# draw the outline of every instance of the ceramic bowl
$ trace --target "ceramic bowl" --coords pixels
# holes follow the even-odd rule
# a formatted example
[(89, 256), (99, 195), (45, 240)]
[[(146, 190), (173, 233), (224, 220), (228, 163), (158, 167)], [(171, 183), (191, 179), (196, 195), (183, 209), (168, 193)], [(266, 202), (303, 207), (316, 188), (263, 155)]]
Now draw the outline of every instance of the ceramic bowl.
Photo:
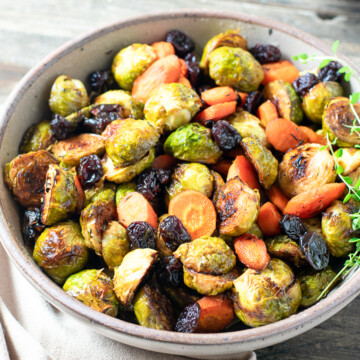
[[(0, 123), (0, 160), (1, 168), (18, 154), (18, 148), (22, 135), (28, 127), (49, 115), (48, 102), (50, 88), (55, 78), (62, 73), (84, 81), (91, 71), (109, 68), (113, 57), (119, 49), (135, 42), (150, 43), (163, 39), (166, 32), (171, 29), (180, 29), (190, 34), (200, 52), (208, 39), (217, 34), (228, 29), (239, 28), (249, 44), (262, 43), (269, 43), (279, 46), (285, 57), (290, 59), (292, 55), (304, 52), (311, 54), (331, 54), (330, 48), (324, 43), (308, 34), (284, 24), (254, 16), (243, 14), (191, 10), (138, 17), (104, 27), (59, 48), (31, 70), (21, 81), (12, 93), (7, 102)], [(245, 330), (212, 334), (186, 334), (149, 329), (111, 317), (95, 311), (69, 296), (58, 286), (46, 276), (34, 262), (24, 246), (20, 230), (19, 208), (11, 196), (3, 181), (3, 170), (0, 174), (0, 234), (3, 245), (8, 254), (20, 271), (45, 298), (58, 308), (86, 323), (96, 331), (115, 340), (137, 347), (170, 354), (181, 354), (187, 356), (227, 355), (265, 347), (286, 340), (310, 329), (324, 321), (340, 310), (356, 297), (360, 290), (360, 271), (355, 272), (344, 281), (325, 299), (313, 306), (289, 318), (267, 326)], [(354, 82), (351, 90), (360, 91)]]

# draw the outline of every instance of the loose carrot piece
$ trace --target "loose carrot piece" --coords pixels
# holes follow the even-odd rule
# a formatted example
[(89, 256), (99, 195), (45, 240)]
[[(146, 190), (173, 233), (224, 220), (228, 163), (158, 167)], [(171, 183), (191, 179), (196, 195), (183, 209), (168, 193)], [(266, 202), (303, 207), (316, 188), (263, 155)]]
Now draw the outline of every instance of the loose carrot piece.
[(234, 239), (234, 245), (235, 251), (241, 263), (242, 263), (247, 267), (260, 271), (264, 269), (269, 263), (271, 259), (267, 251), (266, 245), (264, 241), (249, 233), (246, 233)]
[(157, 156), (151, 166), (154, 169), (162, 169), (169, 170), (173, 168), (178, 162), (178, 160), (171, 156), (166, 154), (162, 155)]
[(241, 99), (241, 105), (239, 106), (244, 107), (246, 99), (248, 94), (243, 92), (238, 92), (238, 95)]
[(280, 222), (283, 216), (279, 212), (275, 205), (270, 202), (266, 202), (265, 204), (261, 206), (257, 221), (257, 223), (265, 236), (270, 236), (280, 234)]
[(230, 87), (226, 86), (221, 86), (223, 87), (216, 87), (202, 92), (201, 97), (204, 102), (208, 105), (214, 105), (226, 102), (232, 101), (236, 101), (238, 97), (237, 93)]
[(237, 176), (241, 179), (240, 180), (251, 188), (260, 190), (260, 185), (254, 168), (250, 161), (243, 155), (238, 155), (235, 159), (229, 169), (227, 177), (227, 181)]
[(176, 82), (179, 78), (181, 74), (181, 64), (178, 57), (175, 55), (169, 55), (156, 61), (149, 66), (142, 75), (139, 76), (134, 82), (132, 90), (132, 96), (137, 99), (146, 102), (153, 90), (164, 84)]
[(262, 124), (265, 128), (271, 121), (276, 119), (279, 117), (278, 114), (276, 107), (270, 100), (268, 100), (261, 105), (260, 105), (257, 111), (257, 115), (260, 120)]
[(186, 77), (182, 76), (179, 76), (181, 77), (175, 82), (181, 84), (182, 84), (188, 87), (188, 88), (192, 88), (192, 86), (190, 82)]
[(193, 190), (183, 190), (170, 200), (168, 211), (169, 214), (177, 216), (191, 235), (191, 239), (193, 240), (206, 235), (211, 235), (214, 231), (216, 227), (216, 213), (214, 205), (210, 199), (200, 192)]
[(223, 294), (215, 296), (206, 296), (197, 301), (200, 308), (200, 314), (197, 326), (196, 327), (195, 332), (209, 333), (210, 332), (217, 332), (221, 331), (227, 327), (232, 321), (234, 317), (233, 303), (230, 299)]
[(309, 190), (302, 192), (291, 199), (289, 201), (285, 209), (285, 213), (293, 214), (297, 216), (302, 219), (305, 219), (313, 217), (321, 212), (325, 209), (335, 200), (341, 197), (345, 189), (345, 183), (333, 183), (318, 186)]
[(264, 73), (264, 78), (261, 84), (265, 85), (273, 81), (279, 80), (283, 80), (292, 83), (299, 75), (299, 70), (290, 62), (286, 60), (284, 60), (277, 62), (273, 63), (263, 64), (262, 66)]
[(230, 160), (223, 159), (219, 161), (219, 162), (212, 166), (212, 169), (226, 176), (228, 173), (230, 167), (232, 163), (231, 160)]
[(168, 42), (160, 41), (161, 42), (156, 42), (151, 45), (156, 54), (158, 58), (159, 59), (165, 57), (169, 55), (175, 54), (175, 50), (172, 44)]
[(327, 143), (326, 139), (322, 136), (319, 135), (314, 131), (310, 128), (306, 126), (299, 126), (300, 131), (301, 131), (306, 139), (306, 142), (311, 143), (315, 143), (323, 145), (326, 145)]
[(79, 176), (75, 175), (74, 178), (75, 185), (77, 189), (78, 195), (78, 199), (76, 211), (79, 212), (83, 209), (83, 207), (85, 199), (85, 195), (78, 177)]
[(305, 141), (304, 135), (300, 130), (298, 126), (292, 121), (281, 118), (276, 119), (271, 121), (267, 126), (265, 132), (268, 140), (274, 148), (282, 152), (285, 152), (290, 149), (294, 148), (300, 144)]
[(208, 121), (210, 120), (214, 120), (214, 121), (222, 119), (232, 114), (236, 111), (236, 106), (237, 102), (235, 101), (231, 101), (229, 102), (213, 105), (205, 109), (201, 112), (195, 117), (195, 121), (200, 122), (198, 123), (204, 124)]
[(181, 76), (186, 77), (187, 77), (188, 73), (188, 68), (186, 63), (184, 59), (179, 58), (180, 63), (181, 67)]
[(284, 213), (285, 209), (286, 206), (289, 200), (282, 192), (279, 187), (278, 185), (274, 184), (270, 189), (266, 191), (266, 194), (269, 200), (275, 205)]
[(134, 221), (147, 221), (155, 230), (157, 227), (157, 216), (155, 212), (150, 204), (143, 195), (137, 192), (132, 192), (120, 200), (117, 207), (118, 218), (120, 223), (126, 228)]

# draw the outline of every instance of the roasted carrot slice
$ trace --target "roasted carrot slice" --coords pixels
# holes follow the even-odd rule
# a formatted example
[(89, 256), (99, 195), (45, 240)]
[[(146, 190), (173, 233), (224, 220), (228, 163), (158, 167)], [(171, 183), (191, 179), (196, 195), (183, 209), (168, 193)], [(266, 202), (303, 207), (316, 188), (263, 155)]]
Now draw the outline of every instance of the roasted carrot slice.
[(201, 112), (195, 117), (195, 121), (200, 122), (198, 123), (205, 124), (207, 121), (212, 120), (219, 120), (224, 118), (232, 114), (236, 111), (236, 106), (237, 102), (235, 101), (231, 101), (229, 102), (213, 105), (205, 109)]
[(186, 63), (185, 60), (180, 58), (179, 61), (180, 61), (181, 69), (181, 76), (186, 77), (187, 77), (188, 73), (188, 68)]
[(314, 131), (310, 128), (306, 126), (299, 126), (300, 131), (302, 132), (306, 140), (306, 142), (311, 143), (315, 143), (323, 145), (326, 145), (327, 143), (325, 137), (319, 135)]
[(267, 100), (267, 101), (260, 105), (257, 111), (257, 115), (260, 120), (262, 124), (265, 128), (271, 121), (276, 119), (279, 117), (278, 114), (276, 107), (270, 100)]
[(168, 211), (169, 214), (177, 216), (191, 235), (191, 239), (193, 240), (206, 235), (211, 235), (214, 231), (216, 227), (216, 212), (213, 204), (211, 200), (200, 192), (193, 190), (183, 190), (170, 200)]
[(231, 160), (229, 160), (223, 159), (219, 161), (219, 162), (212, 166), (212, 169), (226, 176), (228, 174), (229, 168), (230, 168), (232, 163)]
[(239, 106), (244, 107), (246, 99), (248, 94), (243, 92), (238, 92), (238, 95), (241, 99), (241, 105)]
[(165, 57), (169, 55), (175, 54), (175, 52), (174, 48), (172, 44), (168, 42), (160, 41), (161, 42), (156, 42), (151, 45), (156, 54), (158, 58), (159, 59)]
[(293, 214), (297, 216), (302, 219), (305, 219), (313, 217), (321, 212), (325, 209), (335, 200), (341, 197), (345, 189), (345, 183), (333, 183), (318, 186), (309, 190), (302, 192), (291, 199), (289, 201), (285, 209), (285, 213)]
[(142, 75), (139, 76), (134, 82), (132, 90), (132, 96), (137, 99), (146, 102), (153, 90), (164, 84), (176, 82), (179, 78), (181, 74), (181, 64), (178, 57), (175, 55), (169, 55), (156, 61), (149, 66)]
[(235, 251), (241, 263), (242, 263), (247, 267), (260, 271), (264, 269), (269, 263), (271, 259), (267, 251), (266, 245), (264, 241), (249, 233), (246, 233), (234, 239), (234, 245)]
[(281, 118), (278, 118), (268, 123), (265, 133), (268, 140), (273, 147), (279, 151), (284, 152), (301, 144), (306, 140), (304, 135), (296, 124), (292, 121)]
[(251, 188), (260, 190), (260, 185), (254, 168), (250, 161), (243, 155), (238, 155), (235, 159), (229, 169), (227, 176), (227, 181), (234, 177), (239, 176), (240, 180)]
[(75, 185), (77, 189), (78, 195), (78, 199), (76, 211), (79, 212), (83, 209), (83, 207), (85, 199), (85, 195), (78, 177), (79, 176), (75, 175), (74, 178)]
[(165, 155), (160, 155), (156, 157), (151, 166), (154, 169), (162, 169), (169, 170), (173, 168), (178, 162), (178, 160), (170, 155), (164, 154)]
[(274, 184), (270, 189), (266, 191), (266, 194), (268, 198), (271, 202), (272, 203), (277, 206), (277, 208), (281, 210), (282, 214), (283, 212), (284, 214), (285, 208), (289, 200), (282, 192), (279, 187), (278, 185)]
[(117, 207), (118, 218), (120, 223), (126, 228), (134, 221), (147, 221), (155, 230), (157, 227), (157, 216), (155, 212), (150, 204), (143, 195), (137, 192), (132, 192), (120, 200)]
[(283, 60), (278, 62), (265, 64), (262, 65), (264, 76), (262, 83), (264, 86), (270, 82), (278, 80), (283, 80), (292, 83), (299, 75), (299, 70), (290, 62), (286, 60)]
[(238, 97), (237, 93), (231, 87), (225, 86), (221, 86), (223, 87), (216, 87), (202, 92), (201, 97), (204, 102), (208, 105), (214, 105), (226, 102), (232, 101), (236, 101)]
[(265, 204), (261, 206), (257, 221), (258, 225), (265, 236), (272, 236), (280, 233), (280, 222), (283, 216), (279, 212), (275, 205), (270, 202), (266, 202)]

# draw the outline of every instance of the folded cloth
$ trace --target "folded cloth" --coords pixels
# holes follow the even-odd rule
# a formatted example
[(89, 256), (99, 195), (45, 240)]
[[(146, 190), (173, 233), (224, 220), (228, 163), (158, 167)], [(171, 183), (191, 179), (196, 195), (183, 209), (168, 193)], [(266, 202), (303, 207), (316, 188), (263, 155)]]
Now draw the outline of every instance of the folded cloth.
[[(45, 300), (36, 289), (32, 287), (16, 268), (11, 263), (1, 244), (0, 246), (0, 360), (7, 360), (78, 360), (82, 359), (111, 360), (125, 359), (130, 360), (183, 360), (188, 358), (179, 356), (156, 353), (132, 347), (107, 338), (95, 332), (69, 315), (58, 310)], [(203, 357), (208, 360), (217, 359), (228, 360), (232, 359), (241, 360), (257, 360), (254, 352), (247, 352), (230, 357)]]

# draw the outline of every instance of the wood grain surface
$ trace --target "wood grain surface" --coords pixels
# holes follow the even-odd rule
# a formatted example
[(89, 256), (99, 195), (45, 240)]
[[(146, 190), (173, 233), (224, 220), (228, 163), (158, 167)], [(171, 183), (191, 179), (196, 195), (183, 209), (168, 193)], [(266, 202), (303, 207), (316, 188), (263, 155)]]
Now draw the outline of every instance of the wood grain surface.
[[(247, 1), (225, 0), (179, 0), (175, 1), (157, 0), (134, 0), (130, 1), (118, 0), (84, 0), (80, 1), (68, 0), (40, 0), (34, 1), (22, 0), (0, 1), (0, 109), (12, 89), (26, 72), (46, 55), (65, 42), (100, 26), (132, 16), (164, 10), (191, 8), (209, 9), (213, 10), (217, 9), (254, 14), (284, 22), (308, 32), (331, 44), (336, 38), (341, 41), (340, 50), (360, 66), (360, 1), (318, 0), (277, 0), (269, 1), (263, 0)], [(295, 359), (299, 360), (360, 359), (360, 343), (358, 337), (360, 330), (360, 297), (342, 311), (323, 324), (308, 332), (284, 343), (257, 351), (258, 359)]]

